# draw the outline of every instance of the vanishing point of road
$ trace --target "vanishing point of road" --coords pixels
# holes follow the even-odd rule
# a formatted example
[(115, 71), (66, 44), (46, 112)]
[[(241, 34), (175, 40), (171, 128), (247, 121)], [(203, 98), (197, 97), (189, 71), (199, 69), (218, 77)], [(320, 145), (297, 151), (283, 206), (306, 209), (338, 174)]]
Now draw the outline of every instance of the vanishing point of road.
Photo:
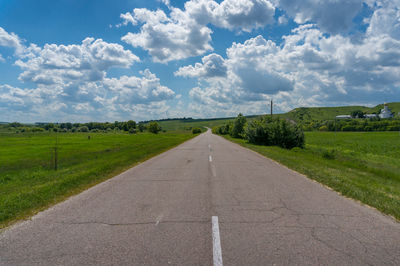
[(286, 265), (291, 264), (372, 265), (400, 265), (400, 224), (375, 210), (343, 197), (319, 184), (264, 157), (215, 135), (208, 131), (115, 177), (36, 215), (32, 219), (15, 225), (0, 233), (0, 265), (223, 265)]

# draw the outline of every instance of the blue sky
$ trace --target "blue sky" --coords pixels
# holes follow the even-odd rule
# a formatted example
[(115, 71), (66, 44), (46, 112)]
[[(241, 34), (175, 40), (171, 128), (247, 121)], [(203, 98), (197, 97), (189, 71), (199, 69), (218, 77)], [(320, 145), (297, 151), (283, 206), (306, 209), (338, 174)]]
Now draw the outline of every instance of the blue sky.
[(400, 1), (323, 0), (222, 0), (159, 1), (60, 0), (56, 1), (32, 0), (9, 1), (0, 0), (0, 121), (34, 122), (38, 121), (73, 122), (157, 119), (171, 117), (193, 117), (197, 118), (234, 116), (241, 112), (247, 115), (267, 112), (269, 99), (274, 99), (276, 112), (285, 112), (300, 106), (374, 105), (384, 102), (400, 101)]

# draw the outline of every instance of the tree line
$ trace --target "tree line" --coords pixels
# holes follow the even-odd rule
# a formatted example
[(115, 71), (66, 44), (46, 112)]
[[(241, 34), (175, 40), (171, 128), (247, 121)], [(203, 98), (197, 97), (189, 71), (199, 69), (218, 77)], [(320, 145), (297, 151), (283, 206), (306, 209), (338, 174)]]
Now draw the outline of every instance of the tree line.
[(3, 127), (7, 127), (11, 129), (15, 129), (17, 133), (18, 132), (42, 132), (46, 131), (55, 132), (104, 132), (102, 133), (118, 131), (128, 132), (133, 134), (138, 132), (142, 132), (146, 131), (157, 134), (161, 131), (165, 132), (157, 122), (153, 121), (154, 122), (144, 123), (143, 122), (137, 123), (132, 120), (123, 122), (117, 121), (113, 123), (109, 122), (99, 122), (77, 123), (72, 123), (68, 122), (64, 123), (37, 123), (33, 126), (34, 125), (28, 125), (15, 122), (3, 125)]
[(391, 118), (387, 119), (372, 118), (370, 119), (355, 119), (337, 120), (317, 120), (305, 122), (304, 121), (302, 126), (304, 131), (368, 131), (400, 131), (400, 119)]

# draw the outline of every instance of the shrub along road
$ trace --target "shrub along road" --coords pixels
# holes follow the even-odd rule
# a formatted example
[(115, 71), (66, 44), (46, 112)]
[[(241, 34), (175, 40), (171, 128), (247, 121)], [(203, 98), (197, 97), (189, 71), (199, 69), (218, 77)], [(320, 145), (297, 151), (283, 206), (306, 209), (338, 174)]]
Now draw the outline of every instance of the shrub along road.
[(123, 173), (37, 215), (30, 220), (13, 226), (0, 234), (0, 264), (12, 265), (29, 264), (81, 264), (213, 265), (223, 264), (230, 265), (301, 264), (387, 264), (400, 265), (400, 224), (375, 210), (348, 199), (260, 155), (208, 132), (149, 160)]

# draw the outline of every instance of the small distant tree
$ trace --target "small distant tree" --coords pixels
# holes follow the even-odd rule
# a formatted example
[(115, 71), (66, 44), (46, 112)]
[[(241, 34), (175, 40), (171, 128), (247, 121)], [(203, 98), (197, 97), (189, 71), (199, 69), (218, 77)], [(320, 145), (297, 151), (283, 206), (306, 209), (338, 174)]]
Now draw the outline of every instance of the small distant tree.
[(50, 130), (54, 128), (56, 126), (52, 123), (47, 123), (49, 124), (46, 124), (44, 128), (46, 129), (44, 130)]
[(139, 123), (138, 126), (139, 131), (142, 132), (146, 129), (146, 127), (143, 123)]
[(128, 120), (130, 121), (127, 121), (127, 126), (129, 129), (136, 128), (136, 122), (132, 120)]
[(148, 126), (149, 133), (150, 132), (156, 134), (162, 130), (161, 126), (158, 126), (160, 125), (156, 122), (150, 122)]
[(351, 112), (351, 116), (354, 118), (364, 118), (364, 112), (363, 112), (360, 110), (355, 110)]
[(128, 123), (126, 122), (121, 122), (121, 126), (122, 125), (120, 129), (125, 131), (129, 131)]
[(87, 126), (83, 126), (79, 128), (79, 132), (89, 132), (89, 128)]
[(11, 127), (18, 128), (16, 127), (20, 127), (24, 126), (20, 123), (16, 122), (11, 122), (13, 123), (9, 123), (8, 126)]

